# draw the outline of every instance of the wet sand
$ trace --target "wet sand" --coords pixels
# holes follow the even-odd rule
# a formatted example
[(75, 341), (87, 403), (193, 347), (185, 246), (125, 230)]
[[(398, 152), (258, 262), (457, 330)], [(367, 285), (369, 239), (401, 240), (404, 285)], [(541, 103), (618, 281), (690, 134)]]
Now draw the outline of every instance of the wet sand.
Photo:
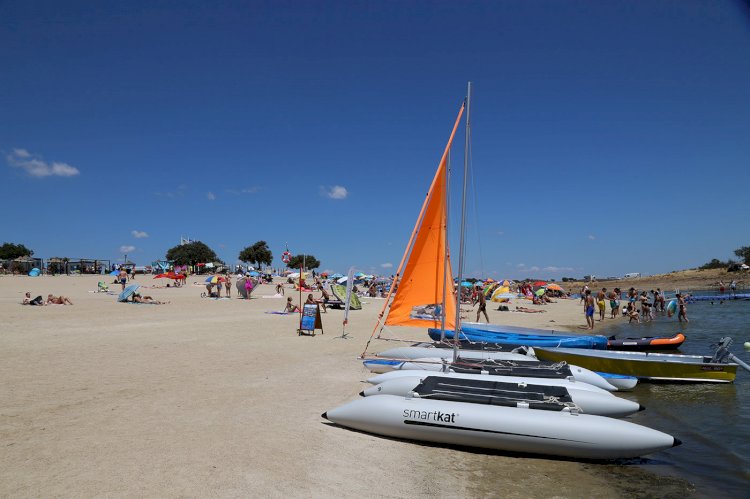
[[(200, 297), (202, 286), (144, 290), (156, 299), (172, 301), (167, 305), (117, 304), (113, 295), (92, 293), (100, 276), (35, 278), (4, 276), (0, 278), (0, 313), (4, 319), (0, 340), (0, 496), (184, 496), (429, 497), (559, 497), (684, 496), (691, 488), (683, 481), (658, 477), (658, 464), (623, 466), (499, 454), (406, 442), (341, 429), (320, 418), (321, 413), (356, 397), (369, 374), (358, 361), (383, 301), (364, 298), (364, 310), (350, 312), (349, 339), (340, 339), (343, 311), (331, 310), (322, 316), (325, 334), (312, 337), (296, 336), (297, 316), (270, 315), (264, 312), (283, 309), (283, 299), (260, 298), (275, 292), (272, 286), (260, 286), (252, 300), (213, 300)], [(577, 299), (546, 305), (547, 313), (531, 314), (490, 311), (492, 322), (556, 329), (563, 325), (582, 332), (583, 315)], [(24, 290), (35, 296), (51, 293), (68, 295), (76, 305), (38, 307), (20, 306)], [(376, 340), (370, 350), (378, 351), (394, 345)], [(150, 285), (156, 281), (139, 275), (136, 282)], [(405, 334), (423, 336), (423, 331), (407, 329)]]

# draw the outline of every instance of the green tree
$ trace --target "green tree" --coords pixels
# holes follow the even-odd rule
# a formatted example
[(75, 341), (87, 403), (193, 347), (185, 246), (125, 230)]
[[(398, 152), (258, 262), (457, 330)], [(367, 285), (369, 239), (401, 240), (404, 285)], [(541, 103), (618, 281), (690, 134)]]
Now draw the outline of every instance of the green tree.
[(743, 263), (750, 265), (750, 246), (746, 246), (738, 249), (734, 251), (735, 255), (740, 258), (742, 259)]
[(316, 259), (313, 255), (308, 255), (301, 254), (292, 256), (290, 262), (286, 265), (290, 268), (299, 268), (304, 264), (306, 270), (310, 270), (315, 269), (320, 267), (320, 261)]
[(202, 263), (213, 262), (219, 260), (215, 252), (205, 244), (199, 241), (195, 241), (184, 245), (179, 245), (169, 249), (166, 254), (166, 259), (173, 261), (178, 265), (194, 265), (198, 263)]
[(21, 257), (26, 256), (31, 256), (35, 253), (33, 251), (27, 248), (22, 244), (17, 244), (5, 242), (0, 248), (0, 259), (6, 260), (10, 260)]
[(258, 268), (262, 264), (271, 265), (273, 260), (273, 255), (266, 241), (261, 240), (245, 248), (240, 253), (238, 259), (246, 263), (254, 263)]

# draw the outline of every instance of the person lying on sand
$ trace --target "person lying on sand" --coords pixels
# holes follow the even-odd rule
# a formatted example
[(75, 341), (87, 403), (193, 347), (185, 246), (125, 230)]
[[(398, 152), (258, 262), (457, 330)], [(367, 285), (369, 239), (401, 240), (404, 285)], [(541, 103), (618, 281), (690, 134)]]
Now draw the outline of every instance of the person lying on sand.
[(70, 299), (66, 297), (61, 295), (57, 297), (51, 294), (49, 294), (46, 303), (48, 304), (69, 305), (73, 305), (72, 301), (70, 301)]
[(532, 313), (543, 313), (547, 311), (545, 310), (538, 310), (530, 309), (525, 307), (521, 307), (515, 306), (515, 310), (519, 312)]
[(170, 302), (163, 302), (156, 300), (152, 297), (147, 295), (143, 296), (137, 293), (132, 294), (132, 299), (134, 303), (157, 304), (157, 305), (162, 304), (166, 304)]
[(37, 306), (41, 306), (45, 305), (44, 301), (41, 295), (37, 296), (37, 297), (32, 299), (31, 296), (30, 292), (26, 292), (23, 301), (22, 299), (22, 304), (25, 305)]

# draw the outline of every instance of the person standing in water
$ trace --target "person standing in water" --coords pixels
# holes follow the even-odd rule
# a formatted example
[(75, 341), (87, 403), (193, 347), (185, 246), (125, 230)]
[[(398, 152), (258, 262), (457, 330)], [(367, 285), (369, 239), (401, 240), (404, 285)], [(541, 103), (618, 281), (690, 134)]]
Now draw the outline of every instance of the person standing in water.
[(678, 319), (681, 323), (683, 320), (687, 323), (689, 322), (686, 311), (686, 304), (685, 297), (678, 293), (676, 296), (678, 300)]
[(619, 308), (620, 291), (619, 288), (615, 288), (609, 295), (610, 304), (611, 310), (611, 318), (614, 319), (618, 316), (620, 311)]

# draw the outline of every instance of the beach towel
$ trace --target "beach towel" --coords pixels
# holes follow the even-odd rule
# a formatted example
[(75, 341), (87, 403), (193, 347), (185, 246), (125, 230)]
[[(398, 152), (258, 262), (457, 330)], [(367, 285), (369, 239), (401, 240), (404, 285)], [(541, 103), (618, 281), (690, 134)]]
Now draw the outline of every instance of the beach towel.
[(289, 313), (288, 312), (280, 311), (267, 311), (264, 313), (268, 314), (281, 315), (289, 315)]
[(284, 298), (284, 295), (278, 294), (274, 294), (276, 295), (263, 295), (260, 297), (265, 298)]

